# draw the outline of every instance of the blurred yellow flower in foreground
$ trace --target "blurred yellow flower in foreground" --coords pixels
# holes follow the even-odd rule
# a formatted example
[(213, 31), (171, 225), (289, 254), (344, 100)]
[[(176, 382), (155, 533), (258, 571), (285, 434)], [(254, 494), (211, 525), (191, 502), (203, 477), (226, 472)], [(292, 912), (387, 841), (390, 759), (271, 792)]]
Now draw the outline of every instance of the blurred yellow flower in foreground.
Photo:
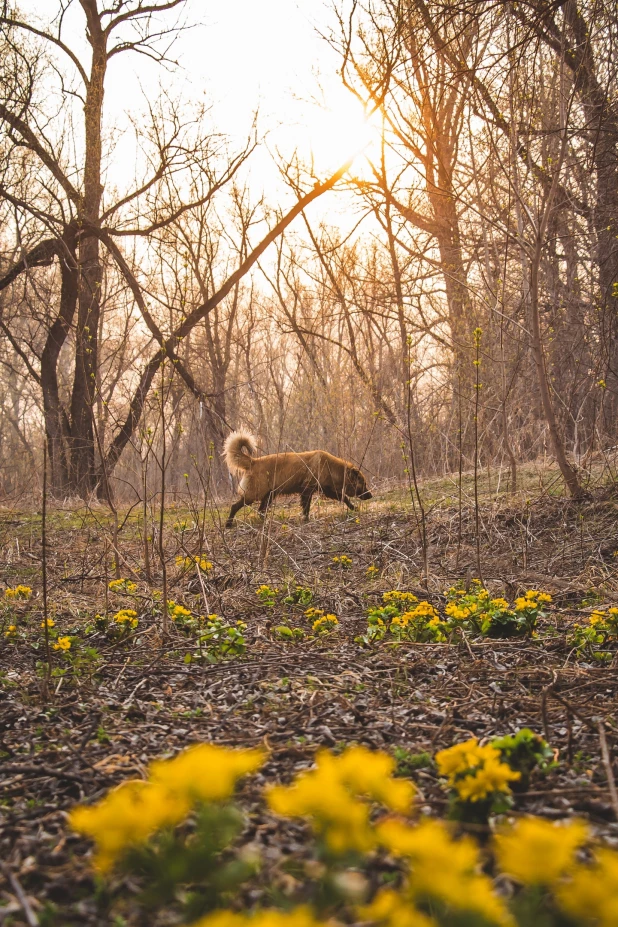
[(496, 836), (495, 841), (496, 856), (502, 869), (523, 884), (544, 884), (553, 882), (575, 865), (575, 850), (589, 839), (588, 827), (581, 821), (575, 820), (561, 826), (542, 819), (529, 817), (520, 820), (511, 831)]
[(266, 755), (262, 750), (234, 750), (202, 743), (184, 751), (174, 759), (153, 762), (149, 770), (149, 781), (130, 781), (111, 792), (95, 806), (79, 806), (70, 814), (70, 823), (73, 829), (92, 838), (97, 844), (97, 864), (101, 870), (108, 870), (128, 847), (141, 844), (160, 829), (174, 826), (184, 820), (195, 803), (199, 801), (220, 801), (230, 797), (239, 778), (260, 768)]

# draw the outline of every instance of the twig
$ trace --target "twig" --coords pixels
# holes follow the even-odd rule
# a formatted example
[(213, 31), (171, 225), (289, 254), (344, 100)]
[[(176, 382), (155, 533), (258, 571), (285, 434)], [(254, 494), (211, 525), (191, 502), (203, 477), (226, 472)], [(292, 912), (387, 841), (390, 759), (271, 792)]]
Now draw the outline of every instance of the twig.
[(80, 784), (83, 784), (83, 777), (75, 774), (69, 773), (43, 765), (23, 764), (3, 764), (3, 771), (7, 772), (40, 774), (43, 777), (51, 777), (59, 779), (63, 779)]
[(611, 759), (608, 747), (604, 725), (602, 719), (597, 722), (601, 749), (601, 755), (606, 774), (610, 794), (611, 802), (616, 820), (618, 821), (618, 794), (612, 767)]
[(118, 683), (131, 659), (129, 655), (126, 660), (120, 671), (117, 676), (112, 686), (113, 690), (117, 687)]
[(29, 927), (39, 927), (39, 922), (38, 918), (31, 907), (27, 897), (22, 888), (17, 878), (7, 864), (0, 862), (0, 867), (9, 883), (23, 910), (28, 926)]
[(131, 693), (129, 697), (123, 704), (122, 708), (127, 708), (132, 702), (137, 691), (148, 681), (146, 677), (140, 681), (135, 687)]

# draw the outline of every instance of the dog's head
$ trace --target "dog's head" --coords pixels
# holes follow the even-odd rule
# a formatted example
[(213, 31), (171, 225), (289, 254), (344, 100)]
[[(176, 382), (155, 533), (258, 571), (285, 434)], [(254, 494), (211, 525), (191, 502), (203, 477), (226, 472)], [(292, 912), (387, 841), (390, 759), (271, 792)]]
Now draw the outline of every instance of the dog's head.
[(364, 476), (358, 468), (350, 467), (346, 472), (346, 484), (345, 488), (346, 494), (353, 497), (357, 497), (362, 500), (368, 500), (372, 498), (372, 494), (369, 490)]

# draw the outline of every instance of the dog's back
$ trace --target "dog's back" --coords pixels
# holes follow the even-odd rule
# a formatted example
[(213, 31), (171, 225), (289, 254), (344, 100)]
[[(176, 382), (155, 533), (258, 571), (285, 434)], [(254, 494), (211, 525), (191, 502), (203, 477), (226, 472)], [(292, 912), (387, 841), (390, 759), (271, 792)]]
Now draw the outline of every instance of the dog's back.
[(239, 431), (230, 435), (225, 443), (224, 449), (227, 465), (231, 471), (243, 474), (239, 486), (239, 499), (233, 504), (227, 526), (232, 523), (235, 514), (243, 506), (260, 500), (260, 511), (264, 512), (273, 496), (300, 494), (304, 513), (307, 518), (312, 495), (317, 492), (331, 499), (338, 499), (353, 509), (347, 495), (371, 498), (364, 478), (359, 469), (349, 462), (322, 450), (299, 452), (284, 452), (255, 458), (256, 439), (248, 433)]

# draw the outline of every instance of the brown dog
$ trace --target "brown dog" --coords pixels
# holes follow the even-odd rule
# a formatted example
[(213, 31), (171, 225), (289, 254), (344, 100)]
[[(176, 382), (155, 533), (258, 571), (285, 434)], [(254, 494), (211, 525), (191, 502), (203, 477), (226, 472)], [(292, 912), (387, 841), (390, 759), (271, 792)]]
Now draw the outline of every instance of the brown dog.
[(318, 450), (299, 453), (291, 452), (254, 457), (257, 449), (255, 438), (247, 432), (235, 431), (227, 438), (224, 447), (224, 454), (228, 468), (231, 472), (242, 473), (239, 489), (239, 498), (233, 503), (226, 525), (230, 527), (237, 512), (244, 506), (260, 500), (259, 512), (264, 514), (273, 498), (278, 495), (300, 494), (303, 516), (308, 519), (312, 497), (317, 491), (330, 499), (343, 501), (349, 509), (355, 510), (348, 496), (355, 496), (363, 500), (371, 499), (372, 495), (360, 470), (352, 464), (325, 451)]

